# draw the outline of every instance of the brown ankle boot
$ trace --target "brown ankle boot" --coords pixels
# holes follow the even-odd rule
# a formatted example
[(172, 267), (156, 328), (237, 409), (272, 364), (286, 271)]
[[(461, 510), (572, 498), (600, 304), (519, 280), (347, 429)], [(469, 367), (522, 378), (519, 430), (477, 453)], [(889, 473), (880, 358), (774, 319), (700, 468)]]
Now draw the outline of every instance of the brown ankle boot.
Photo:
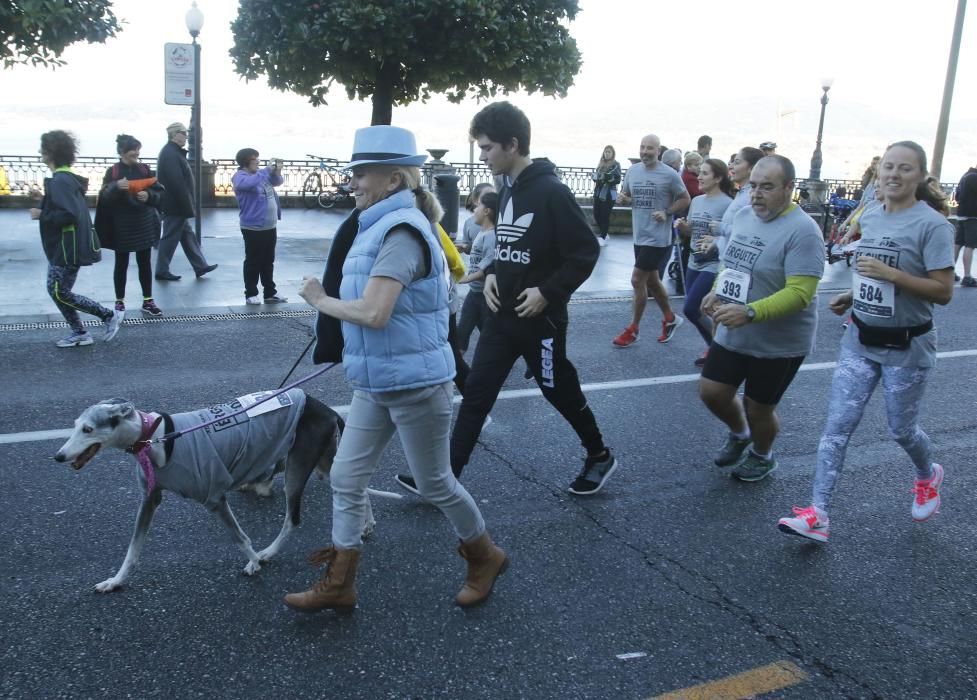
[(290, 608), (304, 612), (312, 612), (323, 609), (351, 609), (355, 607), (357, 596), (355, 580), (361, 550), (349, 549), (339, 549), (331, 546), (308, 555), (310, 562), (315, 565), (326, 564), (326, 570), (320, 580), (314, 584), (310, 590), (300, 593), (290, 593), (285, 596), (284, 601)]
[(467, 574), (465, 584), (456, 596), (456, 603), (462, 607), (469, 607), (479, 604), (487, 599), (492, 590), (496, 577), (505, 571), (508, 565), (508, 558), (504, 551), (493, 543), (487, 532), (469, 543), (462, 542), (458, 549), (459, 553), (467, 562)]

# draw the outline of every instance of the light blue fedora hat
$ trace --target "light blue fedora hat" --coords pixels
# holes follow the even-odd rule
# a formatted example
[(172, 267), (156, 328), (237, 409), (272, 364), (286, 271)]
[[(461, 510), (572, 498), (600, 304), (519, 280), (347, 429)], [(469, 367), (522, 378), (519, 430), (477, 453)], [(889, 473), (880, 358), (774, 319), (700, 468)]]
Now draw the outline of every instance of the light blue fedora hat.
[(352, 157), (346, 168), (353, 168), (358, 166), (378, 164), (391, 165), (401, 165), (419, 167), (427, 160), (428, 156), (417, 153), (415, 137), (412, 132), (404, 128), (387, 125), (376, 125), (359, 129), (355, 133)]

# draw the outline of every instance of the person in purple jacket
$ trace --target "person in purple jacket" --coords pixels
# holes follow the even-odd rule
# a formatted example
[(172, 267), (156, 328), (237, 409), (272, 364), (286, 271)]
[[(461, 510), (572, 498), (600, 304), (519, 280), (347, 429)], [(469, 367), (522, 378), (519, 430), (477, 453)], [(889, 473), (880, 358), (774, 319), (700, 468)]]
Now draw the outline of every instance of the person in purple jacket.
[[(240, 169), (232, 176), (232, 185), (239, 204), (240, 225), (245, 245), (245, 257), (243, 265), (246, 305), (252, 305), (284, 303), (288, 299), (278, 296), (273, 278), (275, 254), (277, 239), (277, 222), (281, 217), (281, 206), (274, 187), (283, 183), (278, 159), (270, 161), (267, 167), (259, 169), (259, 153), (256, 149), (245, 148), (238, 151), (235, 157)], [(258, 296), (258, 286), (259, 278), (263, 289), (263, 297)]]

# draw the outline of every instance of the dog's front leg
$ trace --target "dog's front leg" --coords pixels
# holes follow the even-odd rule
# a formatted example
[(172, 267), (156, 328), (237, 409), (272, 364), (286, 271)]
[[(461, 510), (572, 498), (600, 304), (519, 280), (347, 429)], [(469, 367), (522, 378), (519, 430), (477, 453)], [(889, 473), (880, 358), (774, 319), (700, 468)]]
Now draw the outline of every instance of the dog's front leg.
[(226, 498), (222, 498), (220, 504), (215, 512), (227, 528), (231, 535), (233, 540), (249, 560), (244, 570), (245, 575), (251, 576), (261, 570), (259, 555), (253, 549), (251, 540), (239, 525), (228, 504)]
[(123, 563), (115, 576), (95, 585), (95, 591), (102, 593), (114, 591), (121, 587), (130, 574), (132, 569), (137, 563), (153, 517), (162, 497), (161, 490), (157, 488), (145, 497), (139, 508), (132, 538)]

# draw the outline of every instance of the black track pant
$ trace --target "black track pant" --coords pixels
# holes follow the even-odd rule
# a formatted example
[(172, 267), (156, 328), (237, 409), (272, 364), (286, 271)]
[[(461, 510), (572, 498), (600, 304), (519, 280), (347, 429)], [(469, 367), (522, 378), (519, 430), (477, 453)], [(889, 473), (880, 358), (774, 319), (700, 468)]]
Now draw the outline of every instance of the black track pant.
[(544, 396), (564, 417), (579, 436), (589, 455), (601, 454), (605, 448), (600, 430), (583, 394), (575, 368), (566, 356), (567, 319), (555, 320), (545, 315), (523, 320), (510, 313), (499, 315), (489, 312), (475, 351), (461, 406), (451, 438), (451, 463), (454, 474), (458, 477), (469, 460), (486, 417), (490, 412), (513, 365), (520, 356), (524, 358)]

